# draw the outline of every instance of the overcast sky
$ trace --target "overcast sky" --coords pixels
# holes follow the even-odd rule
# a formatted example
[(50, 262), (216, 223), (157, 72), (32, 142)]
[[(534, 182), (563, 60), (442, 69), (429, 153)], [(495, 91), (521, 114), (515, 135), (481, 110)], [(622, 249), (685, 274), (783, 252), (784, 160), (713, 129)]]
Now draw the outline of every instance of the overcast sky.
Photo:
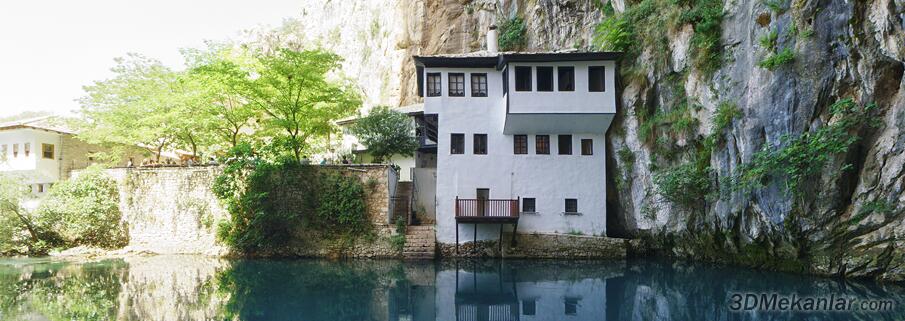
[(242, 30), (260, 26), (278, 26), (284, 18), (299, 16), (302, 0), (145, 0), (57, 0), (3, 0), (0, 4), (0, 117), (27, 111), (47, 110), (64, 115), (79, 108), (74, 100), (82, 95), (82, 86), (110, 77), (114, 58), (133, 52), (161, 60), (166, 65), (181, 69), (182, 59), (178, 50), (185, 47), (203, 47), (203, 40), (225, 40), (236, 36)]

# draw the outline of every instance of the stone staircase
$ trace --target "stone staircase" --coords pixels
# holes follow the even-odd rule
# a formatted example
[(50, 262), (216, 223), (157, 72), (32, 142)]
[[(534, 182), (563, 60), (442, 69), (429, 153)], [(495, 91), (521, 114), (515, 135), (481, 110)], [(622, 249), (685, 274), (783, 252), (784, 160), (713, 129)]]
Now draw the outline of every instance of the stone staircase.
[(436, 255), (436, 237), (433, 226), (408, 226), (406, 232), (406, 241), (403, 250), (403, 257), (407, 259), (434, 259)]

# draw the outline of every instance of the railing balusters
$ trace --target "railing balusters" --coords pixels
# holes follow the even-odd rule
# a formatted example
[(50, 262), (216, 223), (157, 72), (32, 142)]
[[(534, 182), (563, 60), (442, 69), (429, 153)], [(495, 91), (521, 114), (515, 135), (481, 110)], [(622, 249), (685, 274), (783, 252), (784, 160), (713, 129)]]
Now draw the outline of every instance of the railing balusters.
[(466, 199), (456, 198), (456, 216), (461, 217), (518, 217), (519, 200), (515, 199)]

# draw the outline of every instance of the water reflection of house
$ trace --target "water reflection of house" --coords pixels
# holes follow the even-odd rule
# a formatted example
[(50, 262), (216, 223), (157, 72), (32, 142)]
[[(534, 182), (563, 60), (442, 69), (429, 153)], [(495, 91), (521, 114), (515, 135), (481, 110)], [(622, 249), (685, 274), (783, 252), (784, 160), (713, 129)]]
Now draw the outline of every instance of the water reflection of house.
[(480, 266), (464, 263), (454, 269), (443, 270), (437, 273), (437, 320), (476, 321), (545, 320), (604, 320), (608, 311), (618, 307), (608, 306), (606, 296), (609, 285), (603, 274), (598, 273), (579, 278), (563, 278), (559, 276), (522, 270), (515, 266), (500, 262), (495, 266)]

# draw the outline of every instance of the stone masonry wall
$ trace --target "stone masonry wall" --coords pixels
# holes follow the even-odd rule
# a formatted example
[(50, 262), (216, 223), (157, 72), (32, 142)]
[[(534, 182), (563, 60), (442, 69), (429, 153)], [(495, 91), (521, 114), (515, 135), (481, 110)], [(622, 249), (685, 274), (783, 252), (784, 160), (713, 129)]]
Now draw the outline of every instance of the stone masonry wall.
[(498, 240), (489, 240), (459, 244), (458, 255), (455, 244), (439, 243), (441, 257), (494, 257), (517, 258), (551, 258), (574, 259), (598, 259), (625, 258), (629, 240), (592, 236), (556, 234), (516, 234), (516, 246), (510, 247), (512, 233), (503, 233), (503, 239), (502, 253), (500, 253)]
[[(129, 233), (130, 240), (126, 250), (151, 252), (163, 254), (200, 254), (220, 256), (228, 254), (227, 248), (216, 241), (216, 229), (219, 221), (228, 220), (229, 215), (211, 189), (214, 180), (223, 171), (219, 166), (199, 166), (193, 167), (135, 168), (110, 168), (106, 172), (118, 182), (120, 208)], [(399, 254), (389, 246), (389, 237), (394, 231), (387, 225), (389, 193), (396, 181), (391, 181), (391, 168), (383, 165), (358, 165), (338, 166), (317, 166), (322, 171), (339, 171), (359, 178), (366, 190), (367, 215), (375, 226), (376, 236), (367, 242), (358, 241), (354, 244), (320, 241), (325, 237), (313, 231), (299, 231), (299, 240), (293, 242), (284, 253), (270, 253), (271, 255), (294, 256), (349, 256), (384, 257)]]

